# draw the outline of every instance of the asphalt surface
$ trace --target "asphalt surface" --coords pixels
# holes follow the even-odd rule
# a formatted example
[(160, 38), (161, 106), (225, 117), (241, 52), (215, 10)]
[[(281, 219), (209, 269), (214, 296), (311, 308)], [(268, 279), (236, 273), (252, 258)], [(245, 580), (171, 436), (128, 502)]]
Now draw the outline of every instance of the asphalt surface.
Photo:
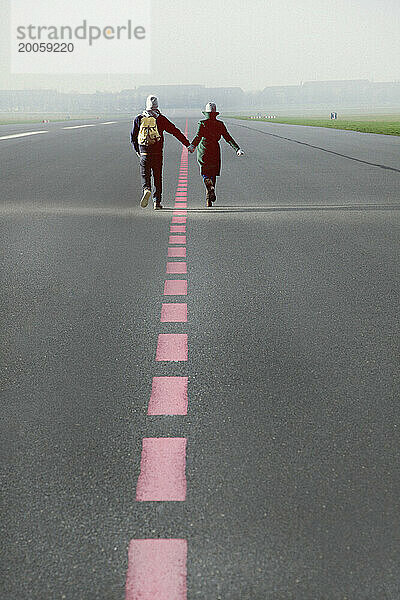
[[(187, 241), (188, 324), (160, 324), (171, 212), (139, 209), (140, 187), (137, 159), (129, 147), (130, 122), (72, 130), (61, 129), (79, 122), (0, 127), (0, 136), (46, 128), (47, 134), (1, 141), (1, 287), (0, 371), (2, 424), (1, 599), (123, 600), (130, 539), (169, 537), (188, 539), (188, 598), (278, 600), (396, 600), (400, 597), (399, 340), (399, 223), (400, 143), (399, 138), (333, 130), (225, 120), (229, 130), (247, 154), (241, 159), (223, 142), (223, 173), (218, 183), (216, 205), (208, 210), (194, 155), (189, 157)], [(187, 498), (185, 502), (135, 502), (142, 437), (187, 436)], [(186, 417), (146, 417), (153, 375), (189, 375), (189, 411)], [(158, 333), (188, 332), (190, 360), (186, 363), (155, 363)], [(164, 205), (173, 206), (181, 146), (167, 135), (164, 169)], [(189, 119), (189, 138), (194, 136), (197, 121)], [(184, 130), (184, 119), (175, 121)]]

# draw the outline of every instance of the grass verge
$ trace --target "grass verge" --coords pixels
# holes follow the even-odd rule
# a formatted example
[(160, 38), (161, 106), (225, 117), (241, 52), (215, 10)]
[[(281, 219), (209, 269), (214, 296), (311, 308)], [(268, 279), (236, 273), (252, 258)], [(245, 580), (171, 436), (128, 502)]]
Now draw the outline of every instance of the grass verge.
[(370, 117), (365, 120), (342, 119), (334, 120), (307, 118), (287, 118), (281, 117), (274, 119), (270, 119), (258, 117), (256, 118), (248, 116), (232, 116), (231, 118), (242, 120), (260, 121), (272, 123), (277, 123), (306, 126), (321, 127), (345, 130), (351, 130), (366, 133), (370, 133), (400, 136), (400, 117), (391, 118), (386, 120), (381, 117)]

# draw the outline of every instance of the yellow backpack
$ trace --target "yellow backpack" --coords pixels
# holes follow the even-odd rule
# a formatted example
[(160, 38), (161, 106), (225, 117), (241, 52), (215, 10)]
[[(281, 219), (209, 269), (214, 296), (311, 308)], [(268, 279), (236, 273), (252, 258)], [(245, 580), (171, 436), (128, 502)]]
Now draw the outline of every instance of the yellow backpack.
[(155, 117), (150, 117), (142, 116), (141, 122), (139, 131), (138, 140), (139, 145), (146, 146), (152, 145), (161, 140), (161, 137), (158, 131)]

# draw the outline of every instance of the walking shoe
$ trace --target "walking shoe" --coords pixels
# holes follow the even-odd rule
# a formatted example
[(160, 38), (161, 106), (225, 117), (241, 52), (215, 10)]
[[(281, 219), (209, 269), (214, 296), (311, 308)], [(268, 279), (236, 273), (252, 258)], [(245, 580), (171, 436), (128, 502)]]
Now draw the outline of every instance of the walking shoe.
[(151, 190), (147, 189), (144, 189), (142, 197), (140, 202), (140, 206), (143, 208), (146, 208), (148, 204), (150, 196), (151, 196)]
[(163, 209), (163, 205), (162, 207), (161, 203), (156, 203), (158, 202), (154, 201), (153, 206), (154, 210), (158, 210)]
[(215, 189), (212, 180), (209, 178), (205, 178), (204, 181), (205, 185), (207, 189), (207, 201), (215, 202), (216, 200)]
[(209, 207), (212, 207), (213, 205), (211, 201), (211, 200), (208, 199), (206, 204), (208, 208)]

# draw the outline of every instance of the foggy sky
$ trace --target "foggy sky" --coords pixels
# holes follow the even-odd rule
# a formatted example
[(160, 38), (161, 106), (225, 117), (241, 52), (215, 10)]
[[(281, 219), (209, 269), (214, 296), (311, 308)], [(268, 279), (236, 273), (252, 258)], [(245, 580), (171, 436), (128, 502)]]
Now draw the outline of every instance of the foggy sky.
[(65, 75), (61, 76), (31, 75), (11, 75), (9, 71), (9, 0), (0, 0), (0, 89), (56, 88), (61, 91), (75, 91), (92, 92), (96, 90), (116, 91), (144, 84), (202, 84), (210, 87), (225, 86), (239, 86), (246, 90), (256, 90), (272, 85), (297, 85), (305, 80), (368, 79), (374, 81), (400, 81), (400, 0), (250, 0), (246, 3), (242, 0), (171, 0), (170, 4), (162, 0), (152, 0), (152, 69), (150, 75)]

